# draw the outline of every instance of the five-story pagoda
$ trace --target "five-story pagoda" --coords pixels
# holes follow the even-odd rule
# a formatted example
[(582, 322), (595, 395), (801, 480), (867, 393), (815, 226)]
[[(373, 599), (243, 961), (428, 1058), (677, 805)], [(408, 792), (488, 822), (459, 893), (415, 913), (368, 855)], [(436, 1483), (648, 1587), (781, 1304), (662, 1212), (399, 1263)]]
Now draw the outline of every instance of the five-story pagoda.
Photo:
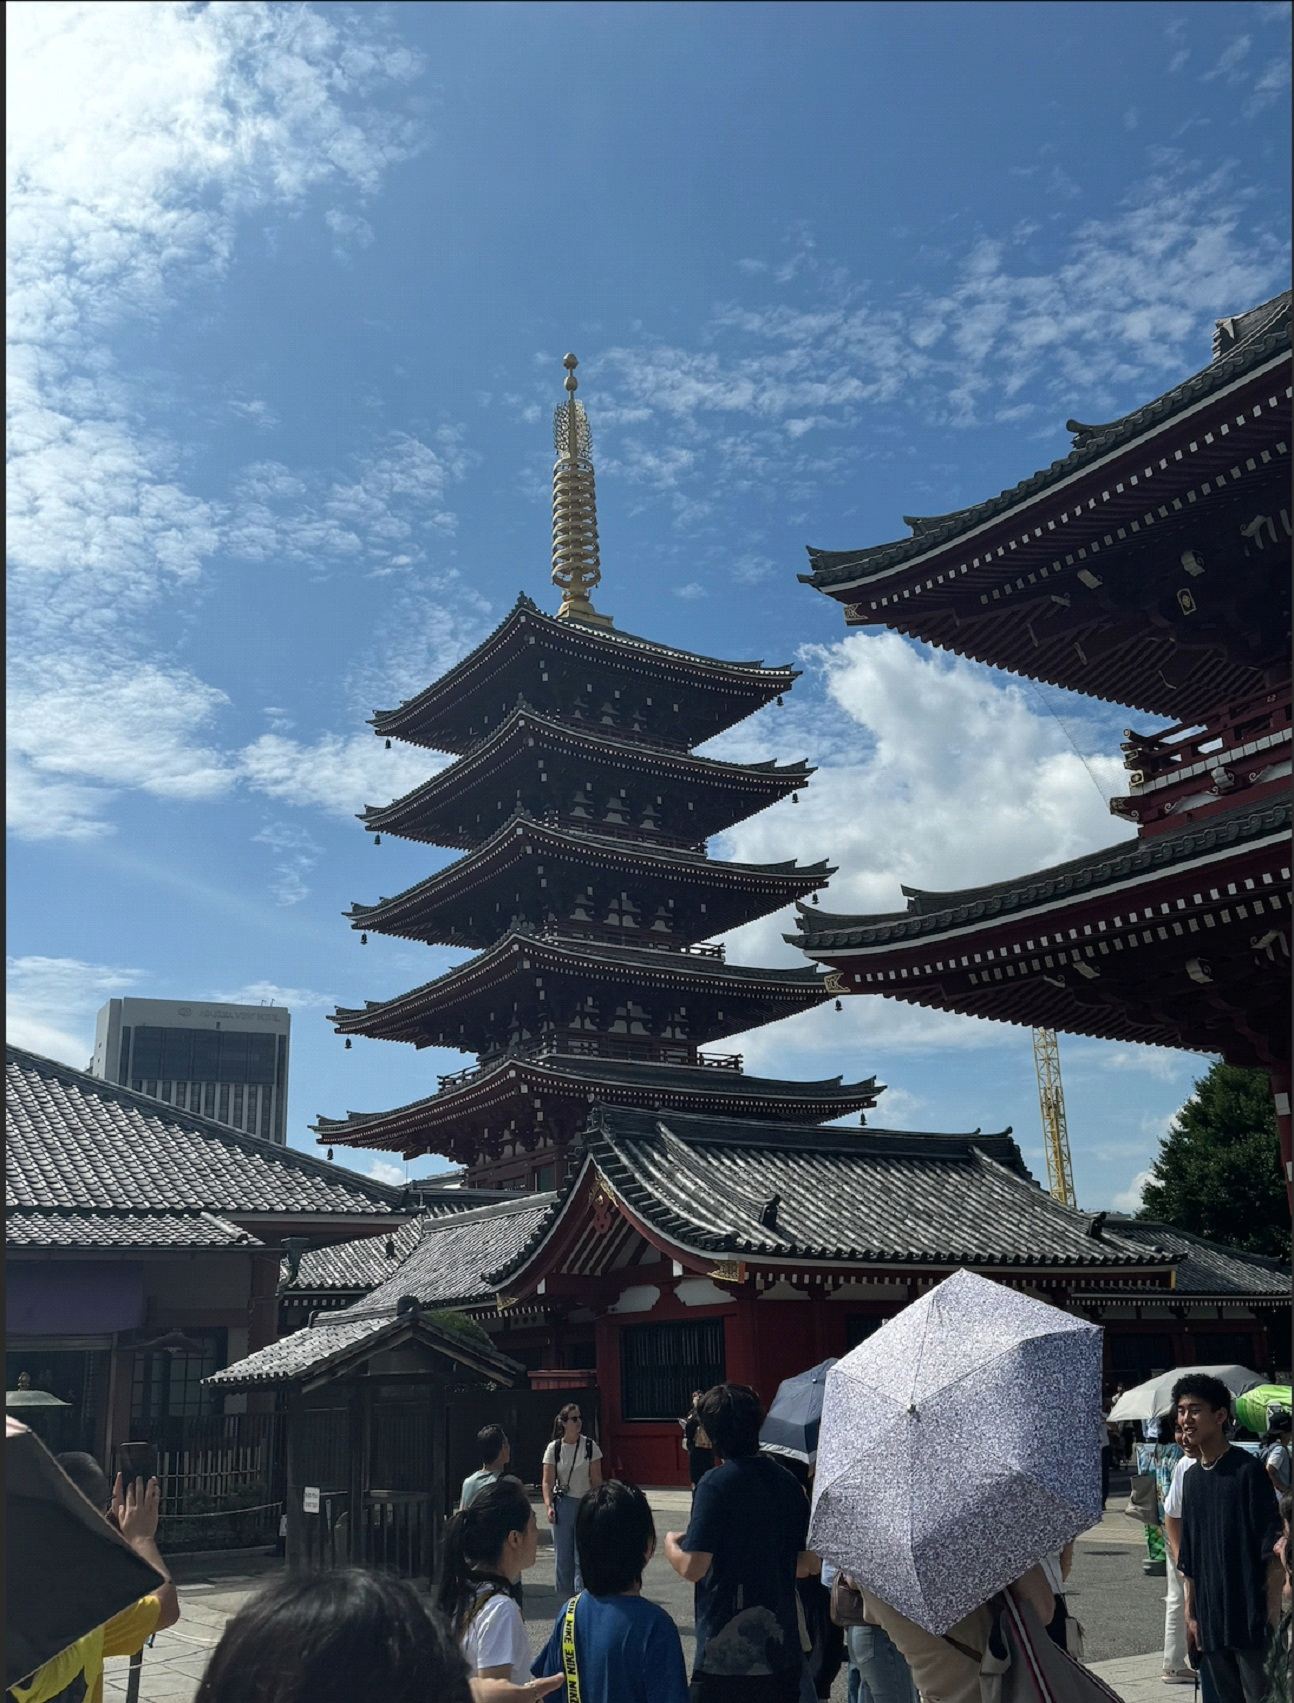
[(811, 768), (700, 757), (693, 749), (789, 691), (797, 671), (708, 658), (621, 633), (590, 602), (600, 575), (590, 430), (568, 354), (565, 402), (555, 410), (552, 579), (564, 594), (556, 616), (545, 615), (525, 595), (479, 647), (416, 697), (372, 719), (376, 735), (451, 754), (457, 759), (404, 797), (360, 815), (368, 831), (461, 849), (464, 856), (396, 896), (347, 912), (354, 930), (473, 949), (476, 956), (405, 994), (333, 1013), (336, 1032), (474, 1052), (478, 1062), (439, 1080), (438, 1092), (393, 1110), (316, 1121), (321, 1143), (451, 1157), (476, 1185), (548, 1189), (563, 1179), (565, 1150), (586, 1121), (591, 1101), (746, 1118), (818, 1123), (875, 1104), (876, 1082), (784, 1081), (747, 1075), (739, 1055), (702, 1048), (830, 998), (823, 976), (814, 968), (766, 969), (731, 963), (710, 937), (780, 909), (826, 885), (826, 863), (753, 865), (711, 860), (706, 840), (808, 783)]

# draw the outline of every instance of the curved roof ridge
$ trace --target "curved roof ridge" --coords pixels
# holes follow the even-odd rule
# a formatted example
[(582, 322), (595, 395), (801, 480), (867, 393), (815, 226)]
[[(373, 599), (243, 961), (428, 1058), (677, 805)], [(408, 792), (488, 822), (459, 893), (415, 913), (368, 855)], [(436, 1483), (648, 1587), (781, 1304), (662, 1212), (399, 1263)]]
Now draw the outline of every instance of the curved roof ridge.
[(610, 731), (597, 731), (557, 721), (520, 699), (504, 718), (468, 752), (436, 771), (424, 782), (384, 805), (365, 804), (364, 810), (354, 813), (361, 822), (391, 813), (438, 789), (445, 789), (448, 783), (463, 767), (485, 757), (492, 748), (503, 745), (522, 721), (528, 719), (542, 727), (564, 736), (604, 745), (640, 756), (657, 756), (673, 761), (694, 764), (710, 770), (808, 778), (817, 770), (804, 759), (779, 766), (775, 760), (754, 764), (733, 762), (699, 755), (694, 752), (620, 738)]
[[(1241, 325), (1258, 316), (1229, 347), (1163, 393), (1100, 426), (1086, 426), (1074, 419), (1066, 424), (1077, 435), (1071, 452), (989, 497), (942, 517), (934, 517), (914, 536), (856, 550), (831, 551), (809, 547), (811, 572), (797, 577), (821, 590), (851, 580), (851, 570), (875, 570), (881, 566), (898, 565), (934, 546), (952, 541), (969, 523), (979, 524), (1003, 515), (1044, 490), (1057, 479), (1114, 448), (1120, 435), (1130, 438), (1222, 386), (1274, 351), (1282, 337), (1288, 343), (1288, 317), (1292, 292), (1286, 291), (1230, 323)], [(866, 580), (868, 571), (855, 576)]]

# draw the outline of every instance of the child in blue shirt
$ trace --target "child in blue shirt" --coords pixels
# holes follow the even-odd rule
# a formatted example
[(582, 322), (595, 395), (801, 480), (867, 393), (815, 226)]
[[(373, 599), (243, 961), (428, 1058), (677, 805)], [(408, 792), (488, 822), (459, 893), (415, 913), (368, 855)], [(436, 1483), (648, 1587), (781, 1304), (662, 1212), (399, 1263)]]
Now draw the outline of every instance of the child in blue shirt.
[[(559, 1610), (547, 1647), (533, 1662), (532, 1675), (542, 1677), (565, 1673), (564, 1651), (568, 1622), (572, 1621), (580, 1703), (687, 1703), (688, 1686), (680, 1636), (667, 1612), (641, 1597), (642, 1574), (655, 1549), (654, 1521), (642, 1490), (613, 1479), (589, 1490), (581, 1500), (576, 1518), (575, 1535), (584, 1590)], [(561, 1696), (569, 1703), (570, 1687)]]

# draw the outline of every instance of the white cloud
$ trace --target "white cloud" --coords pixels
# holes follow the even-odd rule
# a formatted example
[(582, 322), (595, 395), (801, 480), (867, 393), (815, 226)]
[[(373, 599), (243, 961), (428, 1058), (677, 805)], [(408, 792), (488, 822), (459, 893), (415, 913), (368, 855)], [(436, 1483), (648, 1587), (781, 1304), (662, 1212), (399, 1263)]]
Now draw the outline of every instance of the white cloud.
[(707, 587), (696, 581), (690, 581), (674, 588), (674, 596), (685, 601), (693, 601), (704, 598), (709, 595)]
[(264, 734), (239, 752), (242, 777), (254, 791), (292, 806), (318, 808), (349, 822), (367, 803), (384, 804), (423, 783), (449, 760), (438, 754), (397, 745), (387, 752), (381, 742), (368, 733), (349, 736), (326, 734), (310, 743), (275, 734)]
[[(188, 598), (232, 524), (226, 504), (184, 488), (184, 448), (142, 425), (150, 399), (113, 357), (111, 340), (119, 326), (169, 314), (186, 287), (218, 279), (231, 261), (240, 219), (254, 209), (290, 207), (318, 184), (370, 193), (388, 164), (417, 145), (410, 120), (368, 107), (371, 92), (416, 73), (419, 62), (394, 37), (385, 15), (234, 4), (198, 7), (172, 0), (104, 5), (62, 0), (10, 7), (8, 45), (21, 74), (10, 82), (8, 163), (8, 450), (11, 697), (21, 721), (12, 745), (14, 825), (29, 837), (88, 837), (106, 831), (113, 792), (139, 787), (166, 797), (206, 797), (231, 783), (230, 758), (206, 742), (223, 695), (165, 660), (151, 660), (141, 635), (148, 611), (180, 589)], [(380, 507), (434, 491), (455, 457), (444, 448), (395, 443), (377, 452), (353, 480), (337, 482), (323, 508), (330, 525), (357, 530), (363, 548), (375, 552), (392, 520)], [(236, 397), (228, 406), (258, 430), (275, 423), (268, 402)], [(90, 707), (97, 738), (74, 751), (70, 723)], [(437, 508), (432, 525), (450, 524)]]
[(330, 209), (325, 215), (325, 223), (337, 239), (333, 251), (341, 257), (348, 257), (352, 249), (370, 247), (375, 239), (375, 233), (370, 223), (361, 216), (344, 212), (339, 209)]
[(9, 1042), (84, 1070), (93, 1052), (95, 1013), (107, 999), (133, 991), (142, 977), (139, 970), (72, 959), (32, 955), (7, 958), (6, 1035)]
[(267, 823), (253, 838), (254, 842), (270, 847), (274, 855), (270, 891), (280, 905), (289, 906), (302, 902), (310, 893), (307, 879), (322, 854), (322, 848), (304, 828), (287, 822)]
[(260, 431), (270, 431), (279, 425), (279, 417), (271, 405), (263, 399), (252, 398), (244, 400), (238, 399), (230, 400), (228, 406), (229, 410), (246, 421)]
[(284, 1007), (290, 1011), (305, 1010), (331, 1010), (336, 1003), (335, 996), (308, 989), (286, 987), (264, 980), (259, 980), (243, 984), (236, 989), (216, 991), (209, 996), (213, 1001), (226, 1004), (269, 1005)]
[(1229, 43), (1210, 70), (1202, 74), (1201, 80), (1206, 82), (1222, 78), (1231, 84), (1243, 80), (1243, 67), (1252, 47), (1252, 38), (1247, 34), (1241, 34)]
[(1135, 1215), (1141, 1207), (1144, 1188), (1151, 1179), (1151, 1170), (1145, 1169), (1135, 1174), (1128, 1185), (1114, 1194), (1110, 1203), (1112, 1210)]
[(402, 1164), (390, 1160), (376, 1159), (370, 1162), (368, 1166), (361, 1174), (374, 1181), (394, 1186), (403, 1186), (406, 1180), (406, 1167)]

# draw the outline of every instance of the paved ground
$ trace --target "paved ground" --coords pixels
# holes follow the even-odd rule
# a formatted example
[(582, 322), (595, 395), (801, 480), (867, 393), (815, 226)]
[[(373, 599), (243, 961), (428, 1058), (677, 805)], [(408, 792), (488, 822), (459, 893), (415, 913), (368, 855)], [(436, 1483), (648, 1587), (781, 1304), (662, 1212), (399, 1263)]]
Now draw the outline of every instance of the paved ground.
[[(1088, 1660), (1128, 1703), (1170, 1703), (1179, 1696), (1189, 1701), (1191, 1692), (1167, 1688), (1160, 1683), (1163, 1582), (1143, 1576), (1140, 1529), (1118, 1513), (1107, 1512), (1102, 1524), (1079, 1540), (1069, 1587), (1070, 1608), (1086, 1627)], [(207, 1658), (224, 1625), (260, 1581), (283, 1565), (270, 1556), (178, 1561), (174, 1567), (182, 1594), (184, 1616), (176, 1628), (159, 1636), (153, 1649), (145, 1653), (140, 1696), (144, 1703), (192, 1703)], [(533, 1570), (526, 1575), (526, 1618), (535, 1650), (546, 1642), (558, 1605), (553, 1585), (553, 1552), (545, 1545)], [(693, 1644), (692, 1591), (658, 1558), (645, 1575), (645, 1594), (669, 1609), (679, 1627), (690, 1663)], [(687, 1492), (664, 1490), (651, 1493), (659, 1533), (684, 1526), (688, 1504)], [(104, 1703), (125, 1697), (128, 1670), (126, 1661), (108, 1662)], [(845, 1698), (843, 1673), (833, 1693), (833, 1703)], [(1112, 1508), (1123, 1498), (1111, 1497)]]

